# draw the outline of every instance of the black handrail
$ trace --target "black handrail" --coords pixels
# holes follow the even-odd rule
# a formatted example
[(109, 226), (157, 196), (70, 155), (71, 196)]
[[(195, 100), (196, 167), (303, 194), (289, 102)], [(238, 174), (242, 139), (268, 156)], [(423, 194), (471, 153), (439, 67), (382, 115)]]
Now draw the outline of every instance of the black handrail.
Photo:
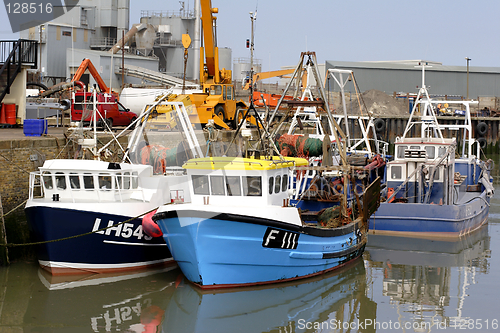
[(38, 41), (20, 39), (16, 41), (0, 41), (0, 78), (5, 71), (7, 74), (7, 83), (3, 90), (0, 90), (0, 102), (2, 101), (6, 94), (10, 93), (10, 88), (13, 83), (15, 78), (20, 71), (23, 65), (27, 66), (31, 66), (31, 68), (37, 68), (37, 62), (38, 54), (37, 49)]

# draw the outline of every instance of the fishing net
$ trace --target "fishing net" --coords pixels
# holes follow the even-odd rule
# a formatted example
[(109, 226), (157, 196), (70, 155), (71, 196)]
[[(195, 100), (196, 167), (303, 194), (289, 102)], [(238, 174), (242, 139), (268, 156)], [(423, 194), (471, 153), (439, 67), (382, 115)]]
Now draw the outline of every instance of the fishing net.
[[(342, 217), (340, 213), (340, 206), (334, 206), (336, 207), (331, 207), (323, 209), (318, 212), (318, 222), (321, 226), (331, 228), (336, 228), (347, 224), (351, 222), (351, 219), (347, 217)], [(352, 215), (352, 209), (348, 207), (347, 211), (347, 215), (350, 216)]]
[(153, 170), (154, 174), (160, 174), (164, 172), (165, 166), (176, 166), (176, 149), (172, 149), (163, 147), (159, 145), (147, 145), (141, 149), (141, 164), (149, 165), (153, 166)]
[(276, 143), (278, 148), (283, 156), (300, 157), (304, 158), (322, 156), (322, 140), (310, 138), (306, 136), (296, 135), (283, 134), (278, 138)]

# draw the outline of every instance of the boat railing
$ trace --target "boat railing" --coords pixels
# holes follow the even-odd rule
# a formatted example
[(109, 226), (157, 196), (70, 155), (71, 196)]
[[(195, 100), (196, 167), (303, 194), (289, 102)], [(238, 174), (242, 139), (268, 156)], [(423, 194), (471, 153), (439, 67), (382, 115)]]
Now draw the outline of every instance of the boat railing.
[[(30, 172), (29, 179), (29, 192), (28, 199), (30, 200), (36, 197), (44, 197), (44, 189), (42, 185), (41, 173), (37, 171), (35, 172)], [(38, 192), (39, 190), (39, 193), (35, 193)]]
[[(127, 198), (133, 197), (145, 202), (148, 200), (145, 190), (138, 174), (132, 172), (126, 175), (119, 173), (106, 172), (90, 173), (86, 172), (56, 173), (50, 173), (37, 171), (30, 173), (29, 182), (29, 199), (40, 198), (48, 198), (51, 194), (53, 200), (57, 201), (64, 198), (69, 199), (74, 203), (78, 200), (92, 200), (98, 202), (104, 202), (117, 201), (122, 202)], [(92, 175), (91, 186), (84, 183), (80, 187), (80, 179), (84, 179)], [(44, 183), (44, 177), (51, 177), (50, 182), (52, 184), (50, 188), (45, 188)], [(78, 182), (73, 181), (70, 177), (78, 177)], [(61, 176), (65, 177), (63, 182), (58, 183)], [(59, 177), (53, 179), (52, 177)]]

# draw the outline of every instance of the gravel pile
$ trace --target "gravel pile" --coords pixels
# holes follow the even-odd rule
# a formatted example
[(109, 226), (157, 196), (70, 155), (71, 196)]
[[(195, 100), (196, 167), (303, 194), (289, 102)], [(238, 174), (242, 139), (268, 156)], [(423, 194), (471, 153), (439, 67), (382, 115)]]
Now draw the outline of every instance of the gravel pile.
[[(408, 110), (409, 108), (406, 99), (395, 98), (386, 94), (384, 92), (372, 89), (364, 92), (361, 94), (362, 98), (361, 102), (362, 106), (361, 110), (363, 115), (367, 115), (367, 111), (372, 111), (374, 116), (383, 115), (383, 116), (396, 115), (406, 115), (410, 112)], [(347, 113), (350, 115), (360, 115), (361, 113), (357, 98), (353, 97), (352, 103), (346, 102)], [(341, 105), (339, 111), (343, 112)], [(363, 106), (363, 100), (366, 107)]]

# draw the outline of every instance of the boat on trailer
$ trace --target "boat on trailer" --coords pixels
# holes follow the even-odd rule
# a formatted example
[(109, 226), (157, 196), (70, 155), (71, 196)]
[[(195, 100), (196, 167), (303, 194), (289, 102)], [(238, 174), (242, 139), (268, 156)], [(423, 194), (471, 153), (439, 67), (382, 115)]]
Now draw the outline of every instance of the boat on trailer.
[[(36, 248), (37, 256), (40, 266), (54, 275), (93, 273), (106, 273), (136, 270), (148, 267), (174, 263), (163, 237), (155, 238), (145, 233), (148, 220), (142, 217), (161, 205), (174, 200), (189, 200), (185, 171), (179, 166), (189, 158), (203, 156), (183, 103), (165, 101), (166, 96), (147, 109), (137, 121), (135, 130), (129, 137), (129, 143), (123, 162), (115, 163), (98, 160), (60, 159), (47, 160), (39, 170), (30, 174), (30, 190), (25, 212)], [(160, 131), (158, 127), (157, 116), (150, 112), (160, 105), (170, 107), (183, 131), (182, 140), (177, 133)], [(161, 148), (160, 144), (165, 143), (166, 138), (170, 138), (172, 149)], [(154, 126), (154, 132), (147, 131)], [(175, 183), (175, 190), (170, 189)]]
[[(396, 139), (394, 160), (387, 164), (387, 190), (385, 198), (376, 213), (370, 217), (370, 233), (383, 234), (392, 234), (412, 236), (460, 237), (477, 229), (487, 222), (490, 203), (494, 190), (490, 174), (491, 162), (485, 162), (479, 159), (480, 151), (478, 141), (472, 138), (470, 111), (471, 102), (465, 101), (461, 102), (467, 111), (462, 124), (444, 125), (439, 123), (436, 114), (436, 106), (444, 102), (430, 99), (425, 83), (425, 66), (422, 66), (422, 86), (402, 137)], [(462, 155), (457, 153), (457, 138), (445, 138), (442, 133), (446, 129), (463, 129)], [(420, 108), (420, 116), (416, 113)], [(472, 152), (477, 147), (476, 154)], [(416, 135), (411, 136), (412, 130)]]

